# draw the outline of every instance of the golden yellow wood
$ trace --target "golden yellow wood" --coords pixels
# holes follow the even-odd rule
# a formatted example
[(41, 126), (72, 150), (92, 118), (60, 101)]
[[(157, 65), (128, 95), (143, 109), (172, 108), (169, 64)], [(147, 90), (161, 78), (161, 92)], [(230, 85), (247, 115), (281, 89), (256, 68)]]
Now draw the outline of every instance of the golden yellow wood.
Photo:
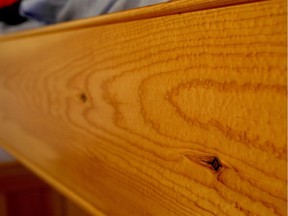
[(286, 65), (286, 1), (274, 1), (235, 6), (107, 25), (41, 34), (3, 39), (0, 44), (0, 134), (2, 146), (53, 185), (96, 215), (266, 215), (286, 215), (287, 128)]
[(0, 36), (0, 41), (11, 40), (11, 39), (28, 37), (45, 34), (48, 34), (63, 31), (68, 31), (99, 26), (119, 23), (144, 19), (148, 19), (158, 17), (170, 15), (180, 13), (178, 14), (184, 13), (224, 7), (235, 5), (240, 5), (240, 4), (257, 2), (263, 0), (177, 0), (177, 2), (171, 1), (163, 3), (125, 11), (93, 17), (92, 18), (75, 20), (72, 22), (66, 22), (49, 26), (44, 28), (40, 28), (34, 29), (27, 31), (20, 32), (16, 34), (12, 33), (7, 36), (3, 37)]

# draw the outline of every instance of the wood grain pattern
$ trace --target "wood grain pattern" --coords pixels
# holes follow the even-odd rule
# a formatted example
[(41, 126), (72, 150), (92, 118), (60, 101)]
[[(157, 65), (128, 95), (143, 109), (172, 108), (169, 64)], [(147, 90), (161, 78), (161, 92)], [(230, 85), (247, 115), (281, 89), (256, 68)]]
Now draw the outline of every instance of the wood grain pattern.
[(71, 22), (66, 22), (45, 27), (46, 28), (39, 28), (26, 31), (20, 32), (16, 34), (11, 34), (0, 37), (0, 41), (4, 41), (27, 37), (38, 36), (43, 34), (58, 33), (62, 31), (72, 31), (85, 28), (114, 24), (118, 23), (152, 18), (176, 14), (199, 11), (230, 6), (256, 2), (264, 0), (176, 0), (178, 1), (165, 2), (160, 4), (152, 5), (144, 7), (131, 10), (123, 11), (117, 13), (107, 14), (99, 16), (88, 18), (83, 19), (75, 20)]
[(67, 194), (95, 215), (153, 215), (286, 215), (287, 128), (286, 61), (286, 1), (273, 1), (229, 7), (111, 25), (87, 28), (13, 40), (5, 40), (0, 43), (0, 120), (0, 136), (3, 147), (52, 184)]

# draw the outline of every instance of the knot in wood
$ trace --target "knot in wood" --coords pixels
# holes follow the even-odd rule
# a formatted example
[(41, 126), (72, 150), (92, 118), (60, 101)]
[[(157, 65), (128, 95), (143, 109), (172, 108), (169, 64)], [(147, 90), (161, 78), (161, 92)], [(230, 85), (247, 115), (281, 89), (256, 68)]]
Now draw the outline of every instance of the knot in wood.
[(81, 93), (80, 95), (80, 99), (84, 104), (87, 100), (87, 95), (86, 97), (85, 93)]
[(215, 157), (211, 160), (213, 161), (207, 162), (207, 163), (211, 165), (212, 169), (217, 172), (221, 169), (222, 165), (220, 160), (216, 157)]

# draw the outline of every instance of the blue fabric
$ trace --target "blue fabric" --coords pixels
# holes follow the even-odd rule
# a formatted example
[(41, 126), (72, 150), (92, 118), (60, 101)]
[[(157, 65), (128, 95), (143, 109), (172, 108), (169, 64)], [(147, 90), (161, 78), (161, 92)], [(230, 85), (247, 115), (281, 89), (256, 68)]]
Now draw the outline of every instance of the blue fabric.
[(60, 11), (65, 4), (66, 0), (23, 0), (20, 6), (20, 11), (21, 15), (31, 19), (39, 21), (46, 24), (50, 24), (55, 23), (57, 22), (57, 18), (56, 16)]

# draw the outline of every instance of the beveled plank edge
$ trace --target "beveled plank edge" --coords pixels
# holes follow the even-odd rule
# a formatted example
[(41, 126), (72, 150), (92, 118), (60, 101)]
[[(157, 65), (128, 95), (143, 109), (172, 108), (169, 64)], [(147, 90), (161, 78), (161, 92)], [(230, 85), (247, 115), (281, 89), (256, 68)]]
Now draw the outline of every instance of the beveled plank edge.
[(120, 12), (103, 15), (90, 18), (81, 19), (39, 28), (16, 33), (11, 33), (6, 35), (0, 36), (0, 42), (34, 36), (59, 32), (68, 31), (99, 26), (132, 21), (152, 18), (176, 14), (183, 13), (214, 9), (224, 7), (239, 5), (250, 3), (262, 2), (268, 0), (194, 0), (196, 1), (188, 0), (177, 0), (149, 6), (134, 9)]
[(30, 170), (41, 179), (55, 189), (75, 203), (80, 207), (84, 209), (88, 213), (97, 216), (107, 216), (103, 212), (96, 208), (86, 200), (84, 199), (79, 195), (67, 187), (54, 177), (48, 174), (43, 170), (39, 168), (32, 162), (20, 153), (16, 152), (18, 151), (9, 145), (3, 140), (0, 137), (0, 146), (21, 162), (21, 164), (28, 168)]

